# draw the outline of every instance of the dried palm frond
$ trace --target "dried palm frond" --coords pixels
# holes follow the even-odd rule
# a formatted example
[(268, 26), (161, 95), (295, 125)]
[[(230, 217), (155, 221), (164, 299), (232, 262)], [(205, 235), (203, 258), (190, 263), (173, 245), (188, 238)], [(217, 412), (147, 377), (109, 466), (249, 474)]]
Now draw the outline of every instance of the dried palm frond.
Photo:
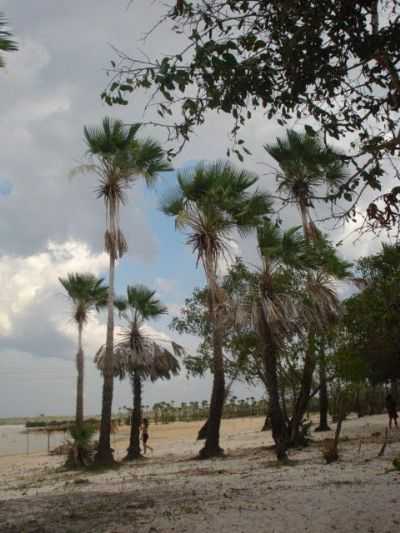
[[(122, 379), (127, 375), (131, 375), (136, 371), (145, 379), (150, 379), (154, 381), (158, 379), (169, 379), (174, 375), (179, 374), (180, 366), (177, 358), (185, 354), (183, 347), (172, 341), (157, 342), (140, 328), (135, 333), (127, 329), (121, 334), (124, 340), (117, 344), (114, 350), (113, 365), (114, 363), (114, 375)], [(101, 369), (103, 369), (105, 354), (105, 346), (102, 346), (98, 351), (95, 357), (95, 364)], [(164, 345), (170, 345), (169, 349)]]
[(323, 331), (338, 319), (340, 307), (339, 301), (334, 287), (331, 278), (322, 272), (317, 272), (309, 275), (305, 283), (305, 296), (303, 302), (303, 316), (306, 323), (313, 326), (319, 331)]
[(106, 252), (110, 254), (115, 258), (120, 258), (127, 252), (128, 248), (127, 242), (121, 230), (118, 228), (115, 232), (106, 230), (104, 237), (105, 243), (105, 248)]

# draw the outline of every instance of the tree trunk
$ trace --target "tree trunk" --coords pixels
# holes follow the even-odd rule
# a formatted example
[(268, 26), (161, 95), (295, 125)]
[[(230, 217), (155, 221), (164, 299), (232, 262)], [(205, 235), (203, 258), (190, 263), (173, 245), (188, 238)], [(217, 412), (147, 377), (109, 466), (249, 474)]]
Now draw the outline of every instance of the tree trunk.
[(279, 395), (278, 372), (276, 354), (277, 349), (265, 320), (261, 304), (259, 305), (258, 318), (258, 328), (260, 336), (264, 344), (263, 351), (263, 360), (265, 368), (265, 374), (267, 391), (269, 399), (269, 412), (272, 429), (272, 434), (275, 444), (276, 457), (280, 461), (287, 461), (287, 456), (288, 434), (287, 427), (280, 403)]
[(216, 280), (216, 266), (208, 258), (206, 270), (209, 292), (209, 313), (212, 323), (213, 330), (212, 334), (213, 348), (213, 358), (214, 368), (213, 385), (208, 419), (207, 424), (207, 435), (204, 447), (200, 451), (200, 458), (206, 458), (222, 455), (223, 451), (219, 446), (220, 428), (225, 397), (224, 359), (223, 354), (223, 328), (221, 322), (221, 312), (219, 298), (217, 293), (218, 287)]
[(76, 358), (77, 374), (76, 406), (76, 421), (75, 419), (76, 426), (81, 427), (83, 423), (84, 415), (84, 356), (82, 346), (82, 333), (83, 327), (82, 323), (78, 323), (78, 350)]
[(317, 235), (316, 234), (316, 229), (312, 221), (310, 211), (306, 201), (304, 198), (298, 199), (298, 207), (301, 215), (302, 223), (305, 239), (309, 241), (316, 239)]
[(319, 425), (314, 431), (321, 432), (330, 431), (330, 428), (328, 424), (328, 416), (329, 402), (327, 385), (326, 370), (326, 363), (325, 354), (322, 350), (320, 353), (319, 368), (319, 378), (320, 382), (319, 397), (319, 401), (320, 421)]
[[(197, 440), (205, 440), (207, 436), (208, 426), (208, 418), (201, 427), (199, 431), (198, 432)], [(228, 385), (225, 389), (224, 394), (224, 406), (231, 390), (233, 384), (237, 376), (238, 372), (237, 372), (235, 376), (231, 379), (229, 384)]]
[(308, 345), (305, 357), (301, 386), (299, 394), (295, 403), (294, 410), (290, 424), (290, 444), (294, 446), (305, 444), (305, 440), (304, 435), (301, 430), (302, 423), (305, 415), (310, 397), (312, 386), (312, 379), (316, 363), (315, 356), (315, 344), (314, 333), (309, 334)]
[(133, 460), (142, 457), (140, 446), (140, 435), (141, 413), (141, 377), (136, 369), (131, 379), (133, 392), (133, 409), (131, 419), (131, 426), (129, 448), (128, 446), (126, 460)]
[(106, 346), (103, 374), (104, 378), (103, 382), (102, 405), (100, 432), (98, 449), (95, 458), (95, 463), (100, 466), (111, 466), (114, 462), (113, 455), (113, 451), (110, 444), (112, 416), (113, 384), (113, 344), (114, 322), (114, 283), (115, 261), (114, 253), (111, 249), (109, 260), (109, 281), (107, 306), (108, 312)]
[(264, 423), (261, 430), (262, 432), (271, 430), (272, 428), (271, 421), (271, 417), (270, 412), (268, 407), (268, 411), (265, 418)]

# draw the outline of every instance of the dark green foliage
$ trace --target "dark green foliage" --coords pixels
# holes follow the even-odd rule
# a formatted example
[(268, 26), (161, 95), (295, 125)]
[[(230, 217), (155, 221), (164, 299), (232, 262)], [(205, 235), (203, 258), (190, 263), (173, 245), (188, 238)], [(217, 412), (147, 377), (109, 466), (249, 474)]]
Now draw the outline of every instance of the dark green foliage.
[(132, 322), (140, 323), (144, 320), (147, 320), (153, 318), (157, 318), (167, 313), (167, 309), (156, 297), (156, 291), (151, 290), (142, 285), (132, 286), (128, 285), (126, 298), (122, 297), (115, 299), (114, 304), (117, 308), (121, 316), (128, 320), (132, 320)]
[(259, 222), (263, 217), (271, 212), (272, 204), (268, 196), (264, 193), (250, 189), (257, 183), (257, 176), (245, 170), (238, 169), (229, 162), (218, 161), (213, 163), (200, 163), (193, 169), (178, 174), (178, 189), (165, 198), (162, 207), (164, 213), (175, 218), (176, 228), (185, 231), (191, 230), (188, 242), (200, 261), (204, 261), (208, 253), (208, 259), (215, 261), (222, 256), (229, 254), (227, 247), (226, 238), (235, 229), (242, 235), (248, 234)]
[[(314, 134), (304, 133), (288, 130), (286, 139), (278, 138), (275, 144), (268, 144), (264, 146), (269, 155), (274, 158), (279, 165), (280, 170), (277, 174), (278, 192), (282, 194), (284, 202), (299, 204), (304, 203), (305, 207), (312, 207), (319, 194), (319, 198), (335, 197), (346, 179), (346, 172), (343, 160), (343, 154), (338, 153), (330, 147), (325, 145), (321, 139)], [(321, 187), (327, 189), (321, 191)]]
[(70, 274), (65, 278), (59, 278), (60, 282), (67, 292), (72, 301), (74, 306), (73, 313), (74, 320), (79, 324), (83, 324), (87, 321), (90, 310), (94, 309), (98, 310), (106, 305), (107, 301), (107, 295), (108, 287), (103, 285), (103, 278), (98, 278), (94, 275), (89, 273), (76, 273)]
[(93, 443), (93, 439), (98, 430), (98, 424), (94, 424), (90, 422), (85, 422), (87, 423), (76, 425), (72, 425), (69, 430), (72, 440), (70, 443), (70, 448), (65, 466), (68, 468), (87, 467), (93, 462), (93, 459), (96, 449)]
[[(121, 56), (118, 66), (112, 61), (112, 81), (102, 96), (108, 104), (127, 104), (132, 91), (143, 88), (157, 95), (157, 110), (172, 134), (184, 141), (188, 140), (197, 126), (204, 123), (210, 109), (232, 116), (232, 128), (236, 141), (232, 150), (241, 160), (249, 151), (243, 139), (238, 138), (239, 129), (260, 109), (268, 118), (277, 117), (279, 124), (284, 125), (294, 118), (312, 117), (323, 134), (338, 139), (347, 134), (353, 150), (348, 159), (354, 163), (352, 174), (337, 193), (348, 200), (356, 200), (358, 187), (365, 182), (374, 189), (381, 189), (383, 172), (382, 157), (389, 154), (398, 155), (400, 146), (399, 125), (400, 91), (398, 38), (400, 31), (400, 2), (396, 0), (320, 0), (312, 2), (308, 0), (259, 0), (249, 1), (217, 0), (209, 1), (178, 2), (178, 7), (167, 9), (165, 20), (186, 41), (177, 53), (143, 61), (143, 57), (132, 59), (132, 52)], [(174, 104), (181, 118), (178, 123), (172, 120)], [(306, 132), (313, 136), (315, 130), (307, 125)]]
[(92, 441), (95, 435), (98, 430), (98, 425), (90, 423), (86, 423), (81, 426), (74, 425), (70, 427), (69, 431), (75, 445), (84, 448), (89, 448)]
[(358, 263), (358, 270), (361, 276), (360, 284), (362, 288), (361, 292), (347, 299), (344, 304), (344, 314), (339, 339), (338, 354), (339, 366), (344, 376), (348, 375), (353, 379), (357, 378), (361, 380), (367, 378), (373, 383), (380, 383), (400, 378), (400, 245), (383, 245), (380, 253), (361, 259)]

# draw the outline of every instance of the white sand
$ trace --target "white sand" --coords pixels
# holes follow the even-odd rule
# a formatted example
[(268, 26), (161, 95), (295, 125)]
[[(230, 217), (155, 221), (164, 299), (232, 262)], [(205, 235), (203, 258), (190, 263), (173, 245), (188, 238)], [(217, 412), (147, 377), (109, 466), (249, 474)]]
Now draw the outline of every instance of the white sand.
[[(207, 461), (192, 460), (201, 445), (194, 440), (201, 423), (181, 423), (150, 427), (150, 444), (156, 449), (153, 457), (106, 473), (66, 472), (59, 469), (64, 458), (40, 456), (0, 458), (0, 533), (131, 532), (201, 532), (214, 533), (264, 532), (268, 533), (301, 532), (323, 533), (327, 531), (396, 533), (400, 532), (400, 474), (392, 470), (392, 460), (400, 451), (400, 432), (393, 431), (384, 456), (377, 457), (383, 438), (386, 421), (385, 415), (348, 420), (344, 424), (340, 463), (325, 465), (318, 444), (290, 454), (294, 466), (277, 466), (273, 452), (265, 447), (272, 443), (270, 432), (260, 432), (262, 419), (245, 419), (225, 420), (222, 429), (222, 444), (227, 454), (227, 458)], [(114, 439), (117, 456), (121, 457), (126, 447), (125, 432), (116, 435)], [(317, 440), (333, 434), (312, 434)]]

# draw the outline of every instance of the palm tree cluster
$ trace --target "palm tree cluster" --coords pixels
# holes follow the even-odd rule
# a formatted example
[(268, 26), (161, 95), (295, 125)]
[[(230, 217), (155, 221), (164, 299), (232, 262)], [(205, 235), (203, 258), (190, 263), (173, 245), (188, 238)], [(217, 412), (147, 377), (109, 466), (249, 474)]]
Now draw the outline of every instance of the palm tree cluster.
[[(287, 138), (265, 148), (280, 166), (276, 176), (279, 194), (285, 194), (285, 203), (296, 203), (301, 217), (302, 226), (283, 231), (271, 220), (274, 213), (272, 196), (257, 188), (258, 176), (224, 161), (198, 164), (177, 174), (177, 187), (162, 200), (162, 211), (174, 219), (176, 229), (182, 231), (206, 277), (207, 322), (211, 338), (213, 382), (207, 420), (204, 430), (205, 442), (199, 457), (206, 458), (222, 454), (220, 443), (220, 426), (224, 405), (231, 386), (225, 383), (224, 337), (228, 327), (245, 324), (254, 329), (258, 367), (265, 378), (269, 401), (269, 410), (278, 458), (285, 459), (288, 445), (297, 441), (309, 399), (316, 359), (315, 342), (338, 317), (338, 302), (332, 281), (347, 275), (347, 264), (340, 260), (330, 244), (315, 226), (310, 213), (322, 185), (326, 185), (329, 193), (346, 179), (341, 155), (324, 146), (317, 137), (289, 131)], [(148, 186), (153, 186), (159, 174), (172, 169), (162, 148), (155, 140), (138, 138), (141, 124), (125, 126), (121, 121), (105, 118), (100, 127), (83, 128), (89, 162), (75, 169), (74, 173), (89, 172), (98, 177), (97, 196), (105, 205), (105, 224), (104, 245), (109, 257), (108, 287), (103, 286), (103, 280), (88, 274), (72, 274), (60, 280), (74, 304), (73, 316), (78, 328), (76, 425), (83, 426), (83, 361), (82, 332), (90, 311), (107, 307), (107, 330), (105, 342), (98, 351), (95, 360), (104, 377), (100, 433), (95, 462), (102, 465), (113, 464), (113, 454), (110, 446), (111, 416), (114, 378), (129, 378), (132, 386), (133, 400), (130, 441), (126, 459), (131, 460), (141, 456), (139, 436), (141, 420), (143, 382), (168, 379), (179, 372), (183, 347), (151, 331), (146, 322), (166, 314), (167, 310), (152, 290), (139, 284), (128, 286), (125, 297), (114, 297), (115, 266), (129, 247), (120, 227), (120, 210), (126, 204), (128, 191), (142, 176)], [(252, 232), (257, 236), (260, 266), (248, 274), (239, 296), (235, 298), (221, 286), (221, 266), (232, 261), (230, 243), (237, 234), (244, 238)], [(305, 350), (301, 387), (291, 419), (284, 412), (278, 381), (279, 361), (288, 344), (304, 338)], [(114, 309), (123, 323), (116, 341), (114, 329)]]

